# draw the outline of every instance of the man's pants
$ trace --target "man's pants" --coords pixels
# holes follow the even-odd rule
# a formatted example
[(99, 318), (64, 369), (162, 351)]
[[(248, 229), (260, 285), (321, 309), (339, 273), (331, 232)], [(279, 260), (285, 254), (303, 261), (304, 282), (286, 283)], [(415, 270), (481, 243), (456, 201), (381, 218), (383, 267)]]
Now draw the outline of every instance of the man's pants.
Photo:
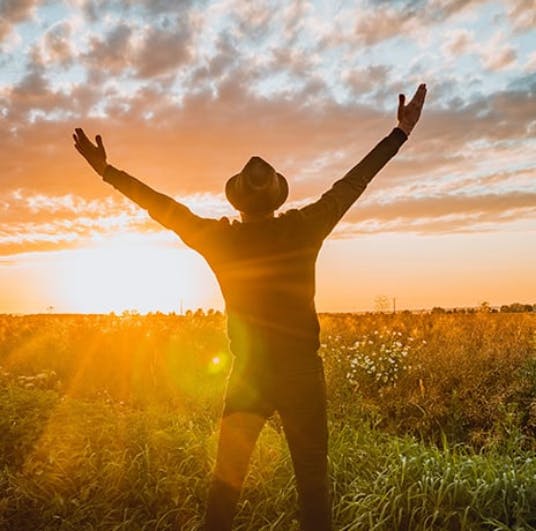
[(222, 531), (230, 529), (243, 482), (251, 455), (260, 432), (266, 421), (275, 411), (279, 413), (293, 462), (299, 499), (301, 529), (322, 531), (331, 529), (331, 516), (327, 462), (327, 447), (326, 388), (322, 360), (315, 354), (288, 368), (259, 364), (254, 367), (240, 367), (240, 363), (235, 363), (228, 382), (219, 438), (216, 463), (209, 492), (205, 529)]

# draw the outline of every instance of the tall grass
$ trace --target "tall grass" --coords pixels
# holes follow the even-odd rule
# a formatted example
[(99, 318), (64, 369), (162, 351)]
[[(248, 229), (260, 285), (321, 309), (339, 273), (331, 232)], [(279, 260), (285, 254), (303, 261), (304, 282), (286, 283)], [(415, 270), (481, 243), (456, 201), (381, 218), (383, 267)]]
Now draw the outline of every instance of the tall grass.
[[(165, 408), (134, 409), (100, 400), (63, 399), (53, 392), (20, 389), (17, 385), (0, 391), (1, 418), (23, 425), (19, 431), (5, 431), (1, 442), (4, 466), (0, 476), (0, 527), (7, 529), (200, 529), (209, 475), (216, 449), (216, 423), (199, 412), (180, 414)], [(519, 449), (514, 439), (508, 451), (503, 447), (477, 452), (465, 446), (443, 446), (425, 445), (410, 437), (390, 436), (364, 423), (357, 425), (339, 421), (330, 423), (330, 464), (333, 492), (335, 529), (536, 529), (536, 454)], [(263, 432), (253, 457), (236, 522), (237, 529), (297, 529), (296, 501), (288, 452), (276, 418)]]
[[(78, 316), (0, 317), (0, 529), (200, 529), (209, 477), (215, 456), (218, 418), (229, 360), (221, 315), (204, 317)], [(330, 428), (330, 462), (335, 529), (536, 529), (536, 378), (535, 321), (532, 315), (477, 314), (473, 315), (322, 315), (322, 349), (328, 381)], [(255, 451), (236, 521), (236, 529), (297, 529), (296, 498), (290, 461), (278, 417), (269, 421)]]

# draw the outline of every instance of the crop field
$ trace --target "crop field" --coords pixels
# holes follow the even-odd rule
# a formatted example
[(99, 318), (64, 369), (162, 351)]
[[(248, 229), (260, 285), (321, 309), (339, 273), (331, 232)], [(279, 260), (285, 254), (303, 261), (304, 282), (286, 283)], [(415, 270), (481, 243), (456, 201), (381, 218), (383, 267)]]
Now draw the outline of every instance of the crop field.
[[(176, 529), (193, 530), (201, 528), (210, 473), (215, 457), (219, 413), (231, 360), (225, 335), (225, 318), (216, 312), (185, 315), (72, 315), (0, 316), (0, 529), (19, 530), (50, 529)], [(483, 311), (470, 314), (326, 314), (321, 316), (321, 340), (328, 387), (330, 438), (329, 454), (335, 530), (536, 529), (536, 313), (494, 313)], [(267, 422), (254, 453), (235, 522), (236, 529), (298, 530), (296, 497), (291, 464), (278, 416)]]

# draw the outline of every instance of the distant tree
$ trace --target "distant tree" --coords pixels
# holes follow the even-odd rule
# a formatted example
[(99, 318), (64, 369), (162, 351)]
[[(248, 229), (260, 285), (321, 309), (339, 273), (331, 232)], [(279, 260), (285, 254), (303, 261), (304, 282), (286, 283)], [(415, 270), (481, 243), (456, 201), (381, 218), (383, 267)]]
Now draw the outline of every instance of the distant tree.
[(375, 311), (380, 312), (385, 312), (389, 311), (390, 307), (390, 299), (388, 296), (384, 295), (378, 295), (374, 300), (374, 305)]
[(478, 311), (484, 313), (488, 313), (491, 311), (491, 307), (489, 302), (488, 301), (485, 301), (481, 302), (478, 308)]
[(446, 313), (446, 310), (444, 308), (440, 307), (433, 307), (431, 311), (432, 314), (441, 314)]
[(517, 313), (522, 313), (524, 310), (524, 305), (520, 303), (515, 303), (511, 304), (511, 311)]
[(518, 303), (516, 302), (509, 305), (502, 305), (501, 308), (501, 312), (519, 313), (526, 312), (531, 312), (534, 310), (533, 309), (532, 305), (528, 304), (524, 304)]

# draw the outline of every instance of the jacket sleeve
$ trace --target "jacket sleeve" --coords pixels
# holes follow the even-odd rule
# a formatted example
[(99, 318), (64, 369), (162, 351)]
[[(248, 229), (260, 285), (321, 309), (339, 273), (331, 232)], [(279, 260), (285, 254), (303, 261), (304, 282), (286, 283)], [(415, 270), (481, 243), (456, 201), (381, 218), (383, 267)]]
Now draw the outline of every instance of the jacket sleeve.
[(103, 180), (108, 183), (148, 212), (151, 217), (162, 225), (172, 230), (183, 240), (185, 244), (196, 249), (203, 236), (217, 221), (213, 219), (202, 218), (194, 214), (184, 205), (167, 196), (156, 191), (125, 172), (119, 170), (108, 164), (103, 174)]
[(300, 211), (308, 230), (316, 237), (323, 239), (330, 233), (345, 213), (359, 197), (363, 192), (370, 181), (398, 151), (400, 147), (407, 139), (407, 135), (399, 128), (394, 128), (390, 134), (382, 140), (355, 166), (341, 179), (334, 183), (330, 190), (324, 193), (319, 200), (304, 207)]

